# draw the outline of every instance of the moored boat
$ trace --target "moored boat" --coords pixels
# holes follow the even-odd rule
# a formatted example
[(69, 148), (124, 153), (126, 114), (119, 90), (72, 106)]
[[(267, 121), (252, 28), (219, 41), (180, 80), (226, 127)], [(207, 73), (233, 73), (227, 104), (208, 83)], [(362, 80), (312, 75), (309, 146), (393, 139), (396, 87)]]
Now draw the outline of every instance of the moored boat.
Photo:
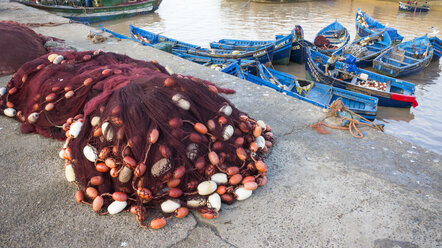
[(418, 12), (427, 12), (431, 9), (429, 8), (431, 7), (422, 5), (420, 6), (412, 4), (402, 3), (404, 2), (399, 1), (399, 10), (401, 11)]
[(275, 47), (272, 63), (276, 65), (284, 65), (289, 63), (293, 39), (294, 37), (294, 30), (288, 35), (284, 36), (274, 40), (261, 41), (251, 40), (222, 39), (216, 42), (211, 42), (210, 45), (211, 48), (220, 49), (236, 50), (245, 51), (254, 51), (274, 43)]
[(161, 43), (167, 43), (172, 45), (172, 53), (188, 54), (193, 55), (202, 56), (221, 59), (246, 59), (257, 60), (262, 63), (271, 62), (275, 48), (275, 44), (270, 44), (262, 48), (252, 51), (245, 51), (229, 50), (215, 49), (203, 48), (199, 46), (192, 44), (180, 41), (158, 34), (153, 33), (137, 27), (130, 25), (130, 29), (131, 35), (134, 39), (145, 45), (153, 45)]
[(344, 63), (338, 62), (335, 63), (335, 69), (338, 74), (333, 76), (325, 73), (325, 65), (328, 61), (329, 57), (316, 51), (307, 48), (306, 69), (307, 76), (316, 81), (352, 91), (376, 97), (379, 99), (378, 105), (382, 106), (395, 107), (415, 107), (418, 105), (415, 94), (415, 85), (411, 83), (372, 72), (358, 68), (350, 72), (347, 71)]
[(358, 9), (355, 19), (356, 21), (356, 28), (357, 34), (361, 37), (365, 37), (371, 34), (377, 33), (385, 29), (388, 33), (393, 43), (397, 44), (401, 43), (404, 37), (398, 33), (396, 29), (389, 27), (386, 26), (381, 23), (375, 19), (371, 17), (362, 11), (363, 10)]
[(9, 0), (11, 1), (21, 3), (25, 5), (47, 11), (54, 14), (68, 18), (75, 21), (88, 23), (112, 20), (148, 13), (157, 10), (162, 0), (147, 0), (125, 1), (110, 1), (106, 0), (96, 1), (102, 3), (95, 6), (92, 6), (91, 1), (85, 1), (90, 3), (85, 6), (53, 5), (48, 5), (29, 0)]
[(350, 35), (347, 29), (341, 24), (337, 20), (320, 30), (317, 34), (314, 40), (314, 44), (318, 48), (320, 52), (330, 55), (338, 49), (346, 45), (350, 40)]
[(257, 64), (257, 74), (254, 75), (243, 69), (238, 63), (235, 63), (230, 65), (222, 71), (236, 76), (256, 84), (268, 87), (282, 93), (315, 105), (324, 108), (328, 108), (336, 100), (340, 99), (348, 109), (370, 120), (374, 120), (376, 115), (378, 98), (376, 98), (357, 93), (323, 84), (307, 80), (301, 80), (292, 75), (274, 70), (261, 64)]
[(433, 56), (432, 60), (435, 61), (435, 60), (439, 60), (442, 55), (442, 40), (435, 36), (429, 39), (433, 47)]
[(372, 61), (383, 52), (388, 49), (392, 46), (392, 42), (386, 30), (384, 30), (378, 33), (369, 35), (369, 36), (361, 38), (342, 48), (337, 50), (334, 54), (346, 58), (350, 55), (356, 57), (356, 66), (361, 67), (367, 67), (372, 65)]
[(415, 38), (414, 39), (395, 46), (385, 51), (373, 61), (373, 68), (377, 71), (383, 74), (394, 77), (399, 77), (411, 75), (420, 71), (429, 65), (433, 56), (433, 48), (427, 36), (425, 36)]

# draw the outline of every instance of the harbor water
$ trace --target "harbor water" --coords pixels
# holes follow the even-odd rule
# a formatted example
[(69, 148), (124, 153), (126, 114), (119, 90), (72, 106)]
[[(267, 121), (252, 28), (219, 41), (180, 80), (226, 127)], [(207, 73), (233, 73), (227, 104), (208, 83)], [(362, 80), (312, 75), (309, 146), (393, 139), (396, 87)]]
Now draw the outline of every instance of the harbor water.
[[(312, 40), (318, 31), (336, 19), (349, 30), (353, 40), (356, 36), (355, 27), (355, 15), (358, 8), (387, 26), (396, 28), (400, 34), (404, 36), (404, 41), (438, 30), (442, 30), (442, 10), (434, 9), (427, 13), (415, 13), (398, 11), (398, 3), (394, 1), (356, 0), (315, 1), (269, 4), (265, 4), (239, 0), (163, 0), (161, 6), (155, 13), (126, 19), (101, 23), (106, 27), (117, 32), (129, 35), (129, 24), (176, 39), (207, 47), (209, 43), (223, 38), (267, 40), (274, 39), (274, 35), (287, 33), (296, 25), (302, 25), (306, 40)], [(442, 62), (433, 61), (424, 71), (402, 79), (416, 84), (416, 93), (419, 107), (408, 109), (379, 107), (377, 122), (385, 124), (385, 132), (401, 138), (436, 152), (442, 155), (442, 106), (442, 98), (438, 95), (442, 93)], [(275, 69), (292, 74), (300, 78), (305, 78), (304, 65), (291, 64), (286, 66), (279, 66)]]

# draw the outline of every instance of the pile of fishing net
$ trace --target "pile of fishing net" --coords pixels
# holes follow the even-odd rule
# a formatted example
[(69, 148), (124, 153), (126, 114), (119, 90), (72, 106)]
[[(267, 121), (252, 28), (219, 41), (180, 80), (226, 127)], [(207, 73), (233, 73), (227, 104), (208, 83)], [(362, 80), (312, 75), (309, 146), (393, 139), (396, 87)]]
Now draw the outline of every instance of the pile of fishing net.
[[(24, 63), (39, 57), (51, 51), (59, 51), (65, 48), (62, 44), (61, 40), (51, 37), (44, 36), (36, 33), (29, 28), (19, 23), (11, 21), (0, 21), (0, 75), (4, 75), (11, 74), (18, 70)], [(72, 49), (69, 46), (68, 49)]]
[(270, 127), (262, 121), (256, 121), (236, 108), (218, 93), (233, 93), (234, 91), (220, 88), (210, 82), (192, 77), (169, 73), (167, 69), (154, 61), (149, 62), (136, 60), (120, 54), (87, 51), (89, 52), (66, 52), (42, 56), (23, 65), (13, 76), (6, 88), (1, 89), (0, 107), (5, 115), (22, 121), (21, 130), (26, 133), (35, 132), (48, 137), (67, 140), (59, 154), (65, 161), (66, 180), (76, 183), (79, 189), (75, 195), (76, 201), (91, 205), (98, 214), (116, 214), (126, 209), (135, 214), (141, 227), (161, 228), (169, 218), (186, 216), (189, 210), (199, 211), (206, 218), (216, 218), (223, 202), (230, 204), (238, 200), (247, 199), (257, 187), (267, 183), (266, 173), (267, 169), (262, 157), (274, 143)]
[(345, 47), (343, 51), (344, 54), (349, 54), (357, 58), (366, 57), (364, 56), (368, 55), (368, 50), (366, 47), (355, 44), (351, 44), (351, 45)]
[(315, 38), (314, 43), (314, 45), (319, 48), (322, 49), (333, 49), (338, 47), (332, 45), (328, 39), (324, 36), (323, 35), (319, 35)]

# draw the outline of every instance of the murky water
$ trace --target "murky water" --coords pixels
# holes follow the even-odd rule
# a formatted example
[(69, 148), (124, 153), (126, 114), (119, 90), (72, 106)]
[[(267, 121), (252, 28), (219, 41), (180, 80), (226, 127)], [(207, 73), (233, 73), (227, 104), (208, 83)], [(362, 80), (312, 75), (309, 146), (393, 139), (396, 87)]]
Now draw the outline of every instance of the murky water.
[[(434, 27), (442, 31), (442, 11), (432, 10), (427, 13), (417, 13), (399, 12), (397, 2), (368, 0), (351, 0), (319, 1), (277, 4), (267, 4), (249, 3), (245, 0), (163, 0), (161, 6), (155, 13), (111, 22), (103, 23), (107, 28), (129, 35), (129, 24), (184, 41), (207, 47), (209, 42), (223, 38), (244, 39), (273, 39), (275, 34), (288, 33), (297, 24), (303, 25), (306, 39), (312, 40), (318, 31), (336, 19), (349, 29), (353, 39), (355, 35), (355, 13), (359, 7), (365, 12), (388, 26), (397, 28), (399, 33), (404, 36), (406, 40), (432, 32), (429, 27)], [(416, 93), (419, 104), (418, 108), (406, 109), (380, 107), (377, 116), (378, 120), (386, 123), (386, 132), (427, 148), (442, 154), (442, 107), (438, 106), (442, 103), (442, 62), (432, 62), (424, 71), (403, 79), (416, 84)], [(301, 78), (305, 77), (304, 67), (296, 64), (278, 67), (279, 70), (293, 74)]]

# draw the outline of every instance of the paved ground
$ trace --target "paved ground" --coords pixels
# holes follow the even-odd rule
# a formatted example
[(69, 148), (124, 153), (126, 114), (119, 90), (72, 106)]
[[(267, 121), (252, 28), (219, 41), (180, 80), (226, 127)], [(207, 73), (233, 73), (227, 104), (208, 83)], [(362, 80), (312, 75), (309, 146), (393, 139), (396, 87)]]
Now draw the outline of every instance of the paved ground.
[[(228, 97), (236, 106), (256, 119), (262, 119), (272, 126), (278, 142), (266, 160), (269, 167), (269, 184), (255, 191), (253, 196), (244, 202), (238, 202), (231, 206), (223, 205), (219, 218), (214, 220), (203, 219), (196, 212), (183, 219), (170, 221), (166, 227), (160, 230), (147, 230), (139, 228), (134, 217), (128, 213), (111, 216), (97, 216), (90, 208), (74, 201), (75, 187), (64, 179), (63, 162), (57, 156), (62, 143), (35, 135), (20, 134), (18, 122), (4, 116), (0, 116), (0, 246), (7, 247), (229, 247), (442, 247), (442, 178), (441, 156), (391, 136), (364, 127), (365, 139), (356, 139), (344, 132), (334, 131), (328, 135), (321, 135), (310, 129), (308, 125), (324, 118), (324, 113), (314, 106), (232, 77), (137, 44), (126, 41), (109, 40), (105, 43), (96, 45), (85, 39), (90, 27), (77, 24), (67, 24), (56, 27), (42, 27), (33, 29), (43, 34), (62, 38), (80, 50), (102, 49), (126, 54), (137, 59), (156, 60), (182, 74), (189, 74), (218, 83), (222, 86), (236, 89), (238, 93)], [(19, 5), (0, 0), (0, 20), (13, 20), (25, 23), (32, 22), (67, 22), (65, 19)], [(0, 84), (4, 86), (10, 77), (1, 77)]]

